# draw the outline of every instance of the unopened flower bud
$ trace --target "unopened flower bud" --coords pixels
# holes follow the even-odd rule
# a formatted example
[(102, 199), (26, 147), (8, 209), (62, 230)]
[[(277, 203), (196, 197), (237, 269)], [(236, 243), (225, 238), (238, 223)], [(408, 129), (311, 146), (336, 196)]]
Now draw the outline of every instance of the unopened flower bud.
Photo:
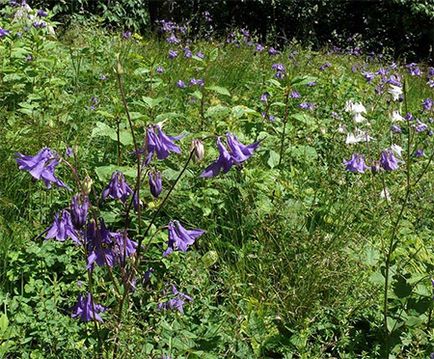
[(158, 198), (162, 190), (162, 182), (161, 173), (158, 171), (150, 171), (148, 177), (149, 175), (149, 183), (151, 194), (152, 194), (154, 198)]
[(192, 140), (191, 151), (194, 151), (193, 155), (196, 162), (200, 162), (204, 157), (205, 150), (204, 147), (203, 143), (199, 140), (197, 139)]
[(89, 176), (90, 175), (86, 175), (83, 182), (83, 190), (86, 195), (88, 195), (91, 191), (91, 189), (93, 181)]

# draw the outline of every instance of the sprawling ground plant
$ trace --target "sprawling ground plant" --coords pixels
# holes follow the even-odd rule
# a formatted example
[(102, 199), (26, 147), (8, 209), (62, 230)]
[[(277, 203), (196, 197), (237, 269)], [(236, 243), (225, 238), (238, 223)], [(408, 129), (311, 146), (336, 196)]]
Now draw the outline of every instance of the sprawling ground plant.
[[(350, 54), (312, 52), (292, 43), (280, 50), (262, 43), (245, 29), (231, 33), (225, 41), (190, 42), (188, 27), (162, 19), (158, 38), (145, 39), (129, 31), (106, 34), (94, 23), (73, 25), (62, 34), (50, 20), (50, 14), (21, 3), (5, 7), (0, 24), (1, 97), (0, 190), (0, 296), (4, 311), (0, 318), (0, 353), (7, 357), (39, 358), (126, 357), (220, 358), (231, 357), (325, 358), (428, 357), (432, 350), (432, 248), (433, 110), (432, 95), (434, 69), (424, 65), (396, 63), (357, 51)], [(203, 14), (206, 34), (212, 20), (209, 14)]]

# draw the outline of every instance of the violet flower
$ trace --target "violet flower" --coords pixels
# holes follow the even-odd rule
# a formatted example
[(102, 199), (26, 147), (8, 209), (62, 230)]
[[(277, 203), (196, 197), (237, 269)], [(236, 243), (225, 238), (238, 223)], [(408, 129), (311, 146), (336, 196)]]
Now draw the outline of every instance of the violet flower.
[(230, 149), (230, 153), (226, 148), (221, 141), (220, 137), (217, 138), (217, 145), (219, 152), (219, 157), (201, 173), (200, 177), (212, 177), (217, 176), (220, 172), (227, 173), (233, 164), (239, 165), (252, 156), (254, 151), (258, 148), (260, 142), (256, 142), (252, 144), (247, 146), (239, 142), (236, 136), (229, 133), (226, 134), (228, 145)]
[(170, 49), (168, 54), (168, 58), (172, 60), (173, 59), (177, 57), (178, 56), (178, 52), (174, 50)]
[(270, 47), (268, 51), (268, 53), (270, 56), (274, 56), (279, 54), (279, 50), (278, 52), (274, 47)]
[(133, 193), (133, 191), (128, 184), (125, 179), (123, 173), (119, 171), (115, 171), (112, 175), (111, 179), (108, 185), (102, 193), (102, 197), (104, 200), (108, 197), (114, 199), (119, 199), (123, 202), (125, 202), (128, 196)]
[(290, 92), (289, 97), (292, 98), (301, 98), (301, 97), (300, 93), (294, 90)]
[(257, 45), (256, 43), (255, 51), (258, 52), (262, 52), (265, 48), (263, 45), (258, 43)]
[(203, 52), (200, 51), (196, 53), (195, 56), (201, 59), (204, 59), (205, 56)]
[(81, 321), (86, 322), (93, 320), (100, 321), (98, 322), (103, 322), (103, 318), (98, 314), (107, 310), (107, 308), (93, 302), (93, 298), (89, 292), (85, 297), (79, 294), (78, 300), (76, 304), (73, 308), (72, 318), (78, 317)]
[(47, 11), (46, 13), (43, 9), (39, 9), (37, 12), (37, 16), (40, 17), (46, 17), (48, 16)]
[(0, 28), (0, 38), (7, 37), (5, 36), (9, 35), (10, 31), (6, 30), (7, 29)]
[(67, 238), (71, 238), (76, 244), (81, 244), (81, 242), (76, 231), (75, 230), (72, 222), (70, 212), (63, 210), (60, 216), (57, 212), (53, 223), (49, 229), (45, 237), (46, 239), (50, 239), (54, 238), (59, 241), (64, 242)]
[(192, 56), (192, 51), (188, 48), (184, 48), (184, 57), (187, 58), (191, 58)]
[(80, 194), (73, 196), (72, 201), (70, 208), (71, 216), (71, 221), (75, 228), (79, 229), (83, 227), (86, 223), (88, 213), (89, 205), (89, 200), (87, 196), (82, 196)]
[(28, 171), (36, 180), (42, 179), (44, 182), (47, 188), (51, 188), (51, 183), (53, 183), (60, 187), (68, 188), (64, 183), (55, 176), (54, 172), (59, 162), (52, 151), (47, 146), (38, 152), (35, 156), (29, 156), (19, 153), (15, 154), (17, 155), (16, 161), (20, 168), (18, 169)]
[(265, 93), (261, 94), (260, 99), (261, 102), (267, 103), (270, 96), (271, 95), (267, 92), (263, 92)]
[(424, 152), (423, 149), (417, 149), (415, 152), (414, 156), (417, 158), (423, 157), (424, 156)]
[(388, 171), (392, 171), (398, 169), (399, 165), (398, 166), (398, 161), (391, 150), (386, 150), (382, 152), (380, 156), (380, 165), (384, 170)]
[(187, 87), (184, 81), (182, 80), (178, 80), (176, 86), (177, 84), (177, 87), (181, 89), (185, 89)]
[(160, 194), (162, 191), (162, 182), (161, 173), (158, 171), (150, 171), (148, 175), (149, 177), (149, 181), (150, 191), (154, 198), (158, 198)]
[(423, 110), (428, 111), (432, 109), (433, 105), (433, 100), (431, 98), (427, 98), (423, 100), (422, 104)]
[(321, 65), (319, 69), (322, 71), (323, 71), (328, 68), (332, 66), (330, 62), (328, 62), (324, 63), (323, 65)]
[(175, 297), (165, 302), (162, 302), (158, 304), (158, 310), (177, 310), (182, 314), (184, 313), (183, 308), (184, 305), (186, 301), (192, 302), (192, 298), (189, 296), (185, 294), (178, 291), (176, 287), (172, 284), (172, 293)]
[(401, 133), (402, 131), (399, 125), (395, 125), (395, 124), (390, 127), (392, 128), (390, 128), (393, 133)]
[(122, 33), (122, 38), (126, 40), (130, 39), (132, 35), (132, 32), (130, 31), (126, 31)]
[(173, 33), (165, 40), (170, 44), (176, 44), (180, 43), (180, 41)]
[(186, 230), (177, 220), (169, 222), (168, 227), (168, 250), (164, 251), (163, 256), (167, 256), (175, 250), (186, 252), (189, 246), (193, 244), (198, 237), (199, 237), (206, 232), (200, 229)]
[(182, 136), (169, 136), (164, 133), (160, 124), (159, 124), (148, 127), (146, 134), (146, 147), (147, 155), (145, 163), (148, 164), (150, 163), (155, 152), (159, 160), (163, 160), (167, 158), (171, 152), (177, 153), (181, 153), (181, 148), (174, 143), (175, 140), (179, 140)]
[(418, 133), (426, 131), (428, 128), (428, 126), (424, 123), (420, 122), (422, 121), (417, 120), (417, 124), (415, 126), (415, 131)]
[(365, 163), (363, 155), (358, 154), (354, 153), (356, 154), (353, 154), (350, 160), (346, 161), (343, 162), (346, 167), (346, 170), (350, 172), (364, 173), (365, 170), (369, 168)]
[(160, 74), (164, 73), (164, 68), (162, 66), (158, 66), (156, 69), (156, 71), (159, 75)]

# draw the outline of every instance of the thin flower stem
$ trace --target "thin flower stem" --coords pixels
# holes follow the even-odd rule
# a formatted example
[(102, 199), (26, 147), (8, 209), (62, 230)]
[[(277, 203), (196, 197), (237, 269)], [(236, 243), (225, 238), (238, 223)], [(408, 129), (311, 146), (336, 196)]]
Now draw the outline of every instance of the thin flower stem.
[[(393, 227), (385, 259), (385, 276), (384, 291), (383, 314), (383, 321), (385, 340), (385, 357), (388, 358), (390, 350), (390, 335), (387, 327), (388, 309), (388, 300), (389, 278), (392, 255), (398, 244), (397, 234), (401, 220), (410, 197), (411, 189), (411, 153), (412, 133), (409, 120), (407, 120), (408, 133), (407, 146), (406, 150), (407, 154), (406, 169), (406, 192), (399, 214)], [(406, 83), (404, 80), (403, 87), (405, 110), (408, 113)]]
[(280, 150), (278, 168), (283, 162), (284, 152), (284, 145), (286, 133), (286, 129), (289, 112), (289, 96), (290, 90), (288, 86), (285, 93), (285, 108), (283, 122), (283, 128), (281, 136), (280, 145)]

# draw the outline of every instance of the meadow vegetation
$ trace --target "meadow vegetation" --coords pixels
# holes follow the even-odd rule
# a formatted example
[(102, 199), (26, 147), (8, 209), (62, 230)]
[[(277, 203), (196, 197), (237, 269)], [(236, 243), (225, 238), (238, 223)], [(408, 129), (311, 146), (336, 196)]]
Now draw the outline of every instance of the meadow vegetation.
[[(5, 7), (0, 24), (0, 104), (0, 304), (0, 358), (342, 358), (427, 358), (433, 350), (432, 298), (434, 206), (433, 195), (434, 68), (421, 64), (407, 64), (351, 48), (312, 51), (293, 41), (279, 51), (261, 44), (247, 31), (236, 31), (226, 39), (211, 39), (188, 42), (188, 29), (163, 21), (160, 36), (142, 37), (136, 33), (107, 31), (91, 20), (60, 29), (47, 17), (32, 12), (33, 19), (12, 17), (17, 8)], [(41, 171), (57, 172), (54, 178), (27, 167), (32, 160), (19, 154), (33, 156), (48, 147)], [(70, 228), (63, 221), (67, 215), (77, 216), (77, 211), (84, 216)], [(106, 244), (92, 244), (105, 228), (110, 232)], [(182, 227), (190, 231), (187, 245), (175, 236), (183, 236)], [(70, 205), (73, 194), (80, 206)], [(226, 150), (216, 147), (218, 137)]]

